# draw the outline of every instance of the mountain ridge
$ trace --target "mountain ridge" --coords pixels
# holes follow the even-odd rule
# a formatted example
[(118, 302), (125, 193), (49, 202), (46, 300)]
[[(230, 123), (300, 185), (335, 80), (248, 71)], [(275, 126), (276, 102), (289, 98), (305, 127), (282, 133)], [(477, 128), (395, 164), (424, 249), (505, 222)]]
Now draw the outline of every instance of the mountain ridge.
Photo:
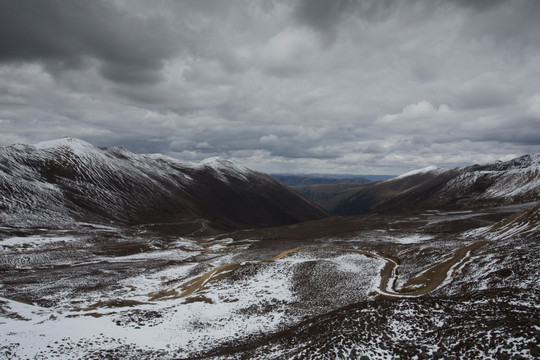
[(82, 221), (103, 223), (110, 222), (132, 225), (156, 223), (175, 223), (190, 224), (185, 231), (197, 228), (201, 223), (212, 224), (206, 228), (226, 230), (287, 224), (325, 217), (325, 212), (310, 203), (266, 174), (250, 170), (237, 163), (220, 158), (211, 158), (198, 163), (185, 162), (161, 155), (146, 155), (134, 154), (123, 148), (99, 148), (76, 138), (66, 138), (30, 145), (17, 144), (0, 148), (0, 223), (5, 226), (62, 226)]

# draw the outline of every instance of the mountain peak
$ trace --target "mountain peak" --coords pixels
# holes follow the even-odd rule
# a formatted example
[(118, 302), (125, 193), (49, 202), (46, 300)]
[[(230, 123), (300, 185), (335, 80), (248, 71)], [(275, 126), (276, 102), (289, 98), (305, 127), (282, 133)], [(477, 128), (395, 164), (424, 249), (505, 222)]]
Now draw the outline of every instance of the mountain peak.
[(33, 145), (32, 146), (37, 149), (44, 150), (54, 150), (64, 148), (68, 148), (74, 153), (78, 155), (82, 155), (87, 154), (90, 152), (94, 152), (98, 150), (98, 148), (91, 144), (85, 141), (76, 138), (70, 137), (65, 137), (63, 138), (45, 141), (40, 142)]
[(239, 174), (245, 174), (250, 172), (250, 170), (239, 163), (233, 160), (225, 159), (221, 157), (212, 157), (203, 160), (199, 162), (199, 166), (208, 167), (219, 172), (221, 172), (224, 170), (235, 172)]
[(213, 167), (216, 166), (220, 167), (234, 165), (236, 166), (239, 165), (237, 162), (230, 160), (217, 156), (218, 157), (211, 157), (202, 160), (198, 163), (204, 166), (209, 166)]
[(45, 148), (55, 147), (60, 146), (72, 146), (77, 144), (89, 146), (94, 146), (89, 143), (83, 140), (77, 138), (71, 137), (62, 137), (62, 138), (43, 141), (33, 144), (34, 147)]

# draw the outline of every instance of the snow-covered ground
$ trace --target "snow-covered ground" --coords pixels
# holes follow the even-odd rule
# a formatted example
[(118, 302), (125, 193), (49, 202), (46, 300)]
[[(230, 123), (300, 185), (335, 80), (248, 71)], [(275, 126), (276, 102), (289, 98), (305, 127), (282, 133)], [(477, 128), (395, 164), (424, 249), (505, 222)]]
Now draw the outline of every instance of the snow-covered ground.
[[(355, 289), (350, 289), (344, 284), (325, 284), (329, 291), (350, 291), (350, 294), (336, 293), (336, 297), (348, 295), (354, 301), (364, 300), (377, 283), (380, 264), (364, 256), (339, 251), (327, 256), (323, 267), (316, 267), (310, 272), (302, 275), (302, 267), (318, 261), (322, 250), (318, 248), (307, 248), (275, 261), (242, 261), (239, 268), (217, 280), (212, 279), (188, 298), (167, 298), (163, 300), (151, 300), (152, 294), (177, 288), (205, 272), (235, 260), (235, 254), (227, 250), (244, 251), (250, 244), (238, 247), (229, 239), (212, 242), (204, 246), (183, 238), (169, 243), (170, 248), (116, 257), (98, 256), (88, 263), (101, 264), (103, 268), (99, 276), (108, 276), (107, 267), (115, 263), (131, 267), (148, 266), (147, 270), (139, 268), (136, 276), (128, 276), (107, 287), (83, 292), (71, 292), (68, 286), (56, 294), (43, 296), (56, 305), (45, 307), (0, 297), (0, 348), (10, 352), (12, 358), (32, 358), (36, 356), (63, 354), (69, 349), (70, 356), (83, 358), (94, 351), (102, 352), (125, 346), (164, 355), (164, 350), (169, 358), (188, 356), (233, 340), (280, 330), (300, 321), (305, 315), (314, 315), (299, 301), (295, 284), (304, 276), (310, 276), (313, 282), (330, 274), (347, 278), (355, 283)], [(76, 239), (69, 237), (46, 238), (37, 236), (4, 239), (6, 246), (20, 246), (35, 251), (48, 245)], [(198, 262), (192, 260), (201, 255), (210, 256), (209, 260)], [(171, 264), (152, 268), (152, 261)], [(35, 284), (32, 288), (39, 294), (39, 285)]]
[[(80, 237), (72, 233), (5, 237), (0, 242), (2, 250), (0, 281), (0, 357), (15, 359), (38, 358), (111, 358), (171, 359), (195, 357), (223, 349), (256, 358), (345, 358), (365, 355), (375, 359), (409, 355), (436, 356), (443, 350), (457, 355), (457, 348), (476, 358), (488, 358), (504, 353), (532, 358), (536, 349), (530, 345), (536, 324), (523, 330), (521, 317), (534, 319), (540, 311), (535, 295), (540, 287), (540, 269), (534, 255), (539, 250), (527, 229), (537, 229), (535, 223), (516, 216), (517, 222), (531, 225), (520, 234), (498, 225), (504, 236), (494, 236), (490, 226), (442, 235), (421, 232), (426, 224), (441, 218), (471, 215), (467, 213), (434, 213), (391, 223), (392, 229), (373, 229), (344, 238), (318, 239), (300, 244), (249, 239), (238, 241), (226, 238), (220, 240), (154, 236), (146, 233), (133, 236), (106, 227)], [(410, 295), (401, 291), (409, 278), (425, 276), (428, 283), (431, 270), (438, 264), (450, 260), (457, 250), (481, 240), (487, 244), (465, 253), (448, 266), (439, 285), (429, 293)], [(477, 312), (497, 321), (485, 330), (482, 317), (470, 317)], [(467, 340), (469, 336), (493, 344), (484, 349)], [(261, 347), (233, 350), (234, 345), (251, 344), (256, 339)], [(383, 269), (392, 263), (395, 271), (383, 276)], [(189, 295), (185, 289), (204, 277)], [(461, 337), (445, 331), (449, 326), (456, 328)], [(422, 345), (417, 349), (409, 346), (410, 338)], [(505, 320), (509, 315), (521, 321), (515, 324)], [(409, 291), (422, 288), (422, 283), (409, 286)], [(466, 336), (465, 327), (471, 325), (474, 331)], [(223, 353), (217, 358), (230, 358)]]

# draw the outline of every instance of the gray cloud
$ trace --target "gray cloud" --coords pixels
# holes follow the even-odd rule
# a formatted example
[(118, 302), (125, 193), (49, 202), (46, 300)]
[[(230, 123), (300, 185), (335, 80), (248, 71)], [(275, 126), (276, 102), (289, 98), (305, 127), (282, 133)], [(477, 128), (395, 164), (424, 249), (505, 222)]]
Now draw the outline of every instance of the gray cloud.
[(329, 31), (333, 30), (343, 15), (350, 11), (354, 5), (354, 1), (348, 0), (327, 1), (321, 0), (310, 1), (306, 0), (301, 0), (297, 2), (297, 6), (295, 10), (295, 14), (300, 22), (318, 30), (325, 31)]
[(489, 1), (367, 0), (316, 1), (244, 0), (219, 1), (125, 0), (102, 1), (0, 0), (0, 146), (22, 141), (28, 143), (65, 136), (77, 136), (100, 146), (123, 146), (138, 153), (160, 152), (188, 160), (198, 160), (210, 156), (232, 157), (253, 168), (266, 171), (397, 173), (428, 165), (455, 166), (540, 151), (540, 48), (538, 14), (539, 2), (532, 0)]
[(347, 16), (360, 16), (369, 21), (380, 21), (386, 19), (396, 8), (396, 0), (338, 0), (334, 1), (314, 0), (298, 0), (295, 10), (295, 15), (300, 22), (320, 31), (334, 31), (338, 24)]

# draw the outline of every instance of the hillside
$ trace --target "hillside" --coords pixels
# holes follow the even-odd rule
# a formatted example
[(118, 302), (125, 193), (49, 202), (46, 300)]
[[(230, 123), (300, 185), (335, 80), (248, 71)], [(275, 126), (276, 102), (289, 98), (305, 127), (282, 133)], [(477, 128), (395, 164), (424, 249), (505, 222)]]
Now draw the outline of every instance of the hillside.
[(512, 215), (500, 221), (488, 228), (483, 234), (488, 238), (492, 240), (512, 239), (517, 236), (526, 237), (533, 239), (537, 239), (540, 234), (540, 203), (525, 210)]
[(227, 230), (288, 224), (325, 217), (325, 213), (268, 175), (250, 170), (234, 162), (218, 158), (207, 159), (197, 164), (184, 162), (160, 155), (138, 155), (121, 148), (109, 148), (101, 149), (78, 139), (65, 138), (33, 145), (16, 145), (0, 148), (0, 224), (5, 227), (62, 227), (80, 222), (115, 223), (134, 225), (160, 223), (175, 224), (177, 232), (190, 233), (194, 231), (210, 232), (214, 229)]

